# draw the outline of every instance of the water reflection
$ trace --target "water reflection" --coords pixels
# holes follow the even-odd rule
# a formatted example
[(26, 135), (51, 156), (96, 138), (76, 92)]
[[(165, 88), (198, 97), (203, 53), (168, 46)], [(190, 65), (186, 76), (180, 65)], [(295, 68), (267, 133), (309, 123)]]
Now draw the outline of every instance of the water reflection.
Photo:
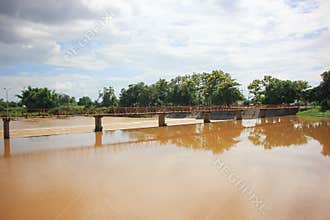
[(303, 131), (305, 135), (310, 137), (316, 140), (321, 144), (323, 148), (321, 153), (325, 156), (330, 156), (330, 121), (324, 120), (317, 122), (310, 122), (302, 121), (301, 123)]
[(322, 147), (322, 155), (326, 156), (330, 156), (330, 120), (324, 120), (310, 121), (305, 118), (293, 117), (276, 117), (272, 118), (267, 118), (248, 120), (228, 121), (224, 121), (206, 124), (187, 125), (179, 126), (172, 126), (156, 128), (137, 129), (118, 131), (65, 135), (42, 137), (25, 138), (12, 139), (12, 143), (8, 140), (4, 140), (3, 157), (9, 157), (13, 154), (36, 151), (42, 151), (54, 149), (61, 149), (95, 147), (105, 147), (115, 145), (121, 145), (119, 146), (155, 141), (163, 145), (171, 144), (179, 147), (183, 147), (196, 150), (208, 150), (215, 154), (220, 154), (228, 150), (242, 141), (249, 140), (253, 145), (265, 147), (263, 149), (270, 149), (280, 147), (302, 146), (309, 143), (309, 137), (319, 142)]
[(95, 132), (95, 145), (93, 146), (97, 147), (101, 147), (102, 145), (103, 133), (101, 132)]
[(307, 120), (303, 118), (295, 117), (276, 117), (272, 118), (263, 118), (255, 120), (224, 121), (216, 123), (169, 127), (128, 130), (129, 136), (140, 140), (144, 140), (152, 138), (163, 144), (174, 144), (179, 147), (184, 147), (194, 149), (199, 149), (210, 150), (215, 154), (219, 154), (229, 149), (241, 141), (240, 136), (247, 137), (250, 142), (257, 146), (262, 146), (266, 149), (271, 149), (277, 147), (283, 147), (300, 146), (308, 143), (308, 137), (312, 138), (320, 143), (323, 147), (322, 154), (326, 156), (330, 156), (330, 121), (328, 120), (313, 122)]
[(10, 157), (10, 139), (5, 139), (4, 142), (4, 157), (6, 158)]
[(297, 125), (297, 121), (291, 118), (287, 118), (283, 117), (284, 118), (269, 118), (267, 119), (263, 118), (260, 123), (253, 127), (252, 132), (251, 130), (248, 139), (255, 145), (262, 145), (266, 149), (270, 149), (274, 147), (286, 147), (290, 146), (306, 144), (308, 140), (304, 134), (304, 129)]
[(173, 144), (179, 147), (184, 147), (199, 150), (197, 149), (211, 150), (214, 154), (218, 154), (230, 149), (233, 146), (239, 142), (237, 139), (240, 135), (244, 128), (241, 120), (237, 121), (224, 121), (220, 123), (214, 123), (193, 125), (177, 126), (173, 127), (173, 126), (158, 128), (159, 129), (152, 128), (131, 130), (127, 131), (132, 138), (136, 138), (140, 140), (151, 139), (149, 138), (156, 140), (162, 144)]
[(299, 146), (308, 143), (308, 137), (312, 138), (317, 141), (321, 144), (323, 149), (321, 153), (325, 156), (330, 156), (330, 120), (320, 120), (316, 122), (306, 120), (305, 118), (284, 117), (282, 118), (277, 118), (261, 119), (261, 123), (260, 123), (253, 127), (248, 137), (251, 142), (255, 145), (262, 145), (266, 149), (271, 149), (275, 147), (280, 147)]

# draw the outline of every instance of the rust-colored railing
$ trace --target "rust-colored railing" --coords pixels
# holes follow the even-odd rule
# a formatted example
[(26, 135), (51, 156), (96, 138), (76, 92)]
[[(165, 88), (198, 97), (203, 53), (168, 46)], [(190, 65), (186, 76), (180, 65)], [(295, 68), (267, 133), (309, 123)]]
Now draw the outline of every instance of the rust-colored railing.
[(271, 105), (273, 106), (267, 105), (268, 106), (263, 105), (261, 106), (159, 106), (137, 107), (121, 107), (109, 108), (108, 112), (102, 114), (102, 112), (100, 115), (118, 115), (141, 114), (148, 114), (171, 113), (181, 113), (200, 112), (223, 111), (241, 110), (256, 109), (279, 109), (298, 108), (297, 106), (281, 105)]
[(200, 112), (223, 111), (245, 110), (254, 109), (282, 109), (297, 108), (300, 106), (292, 105), (256, 105), (254, 106), (157, 106), (135, 107), (119, 107), (97, 108), (84, 108), (76, 109), (64, 108), (42, 109), (33, 109), (25, 110), (23, 114), (26, 114), (28, 116), (47, 116), (51, 115), (66, 116), (78, 115), (89, 116), (98, 115), (109, 116), (140, 115), (154, 114), (167, 113), (189, 113)]

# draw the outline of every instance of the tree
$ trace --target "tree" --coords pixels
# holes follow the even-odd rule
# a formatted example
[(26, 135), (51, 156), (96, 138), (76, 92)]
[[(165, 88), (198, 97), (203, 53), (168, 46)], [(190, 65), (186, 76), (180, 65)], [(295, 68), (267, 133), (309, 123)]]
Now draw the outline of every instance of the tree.
[(39, 108), (52, 108), (57, 106), (57, 95), (54, 90), (50, 90), (47, 88), (33, 88), (29, 86), (28, 88), (21, 91), (21, 95), (17, 95), (23, 105), (25, 105), (28, 109)]
[(323, 80), (320, 85), (319, 88), (319, 98), (322, 109), (323, 110), (325, 110), (330, 109), (330, 71), (326, 71), (321, 75)]
[[(6, 110), (7, 108), (7, 101), (6, 101), (1, 98), (0, 99), (0, 111)], [(21, 106), (19, 105), (21, 104), (14, 101), (8, 101), (8, 108), (13, 108)]]
[(83, 106), (88, 108), (92, 106), (93, 104), (92, 99), (91, 101), (90, 97), (86, 96), (82, 96), (84, 97), (79, 98), (78, 104), (79, 106)]
[(76, 101), (75, 98), (70, 96), (66, 94), (57, 94), (57, 105), (61, 106), (65, 106), (76, 105)]
[(172, 79), (169, 82), (164, 79), (160, 79), (155, 83), (151, 85), (146, 85), (142, 82), (129, 85), (127, 89), (123, 88), (120, 94), (120, 106), (138, 106), (161, 105), (206, 105), (204, 104), (213, 105), (230, 105), (235, 103), (240, 100), (243, 100), (243, 96), (237, 87), (240, 85), (233, 79), (232, 79), (228, 73), (225, 73), (220, 70), (216, 70), (211, 73), (194, 73), (190, 75), (179, 76)]
[(322, 82), (320, 84), (320, 91), (321, 99), (330, 99), (330, 71), (327, 71), (321, 74), (322, 80)]
[(248, 89), (250, 93), (251, 95), (252, 93), (252, 99), (253, 103), (257, 104), (261, 104), (263, 102), (264, 98), (264, 90), (262, 80), (255, 79), (257, 80), (253, 80), (253, 82), (248, 85)]
[(196, 83), (190, 76), (186, 75), (187, 76), (180, 76), (175, 78), (171, 80), (170, 85), (170, 95), (169, 99), (172, 104), (177, 105), (194, 105), (198, 104), (198, 88)]
[(118, 106), (119, 101), (115, 94), (115, 93), (114, 89), (110, 86), (108, 87), (104, 87), (102, 91), (99, 92), (99, 95), (98, 100), (102, 100), (101, 101), (100, 105), (103, 107), (107, 107)]
[(154, 99), (155, 97), (154, 104), (157, 105), (167, 105), (169, 102), (170, 87), (168, 82), (164, 79), (160, 79), (154, 84), (150, 86), (152, 87), (151, 89), (154, 94)]
[(252, 94), (252, 100), (257, 104), (263, 103), (264, 104), (288, 104), (298, 102), (304, 98), (304, 94), (309, 84), (305, 81), (299, 81), (281, 80), (268, 75), (267, 75), (261, 80), (255, 80), (251, 83), (250, 83), (248, 87), (250, 94)]
[(298, 102), (303, 101), (305, 101), (305, 94), (307, 90), (310, 86), (309, 86), (308, 82), (304, 81), (295, 81), (293, 82), (296, 90), (296, 97)]
[(156, 96), (155, 92), (156, 93), (154, 89), (144, 84), (143, 82), (140, 82), (136, 84), (130, 84), (127, 89), (122, 88), (120, 95), (120, 105), (123, 106), (143, 106), (154, 105), (155, 103)]
[(5, 110), (6, 108), (6, 103), (1, 97), (0, 99), (0, 110)]
[(313, 88), (308, 90), (305, 95), (306, 95), (306, 99), (311, 102), (316, 102), (316, 103), (321, 105), (323, 111), (324, 110), (330, 109), (330, 71), (327, 71), (321, 74), (322, 80), (322, 81), (319, 86)]
[(235, 103), (240, 100), (244, 99), (243, 95), (237, 87), (241, 85), (235, 81), (237, 80), (232, 79), (230, 75), (220, 70), (216, 70), (209, 74), (204, 72), (202, 76), (203, 82), (203, 91), (206, 102), (206, 104), (211, 105), (231, 105)]

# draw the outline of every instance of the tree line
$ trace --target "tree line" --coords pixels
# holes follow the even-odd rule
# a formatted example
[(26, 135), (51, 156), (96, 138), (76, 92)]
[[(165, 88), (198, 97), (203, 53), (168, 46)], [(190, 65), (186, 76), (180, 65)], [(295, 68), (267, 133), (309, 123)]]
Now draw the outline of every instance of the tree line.
[(308, 82), (304, 81), (300, 81), (281, 80), (268, 75), (267, 75), (262, 79), (256, 79), (247, 86), (252, 97), (250, 101), (255, 104), (275, 104), (308, 103), (319, 105), (325, 110), (330, 108), (330, 71), (327, 71), (321, 74), (322, 80), (319, 86), (312, 88), (309, 86)]
[[(143, 82), (139, 82), (135, 84), (131, 84), (121, 90), (118, 98), (112, 86), (103, 88), (99, 93), (97, 99), (93, 101), (90, 97), (86, 96), (81, 97), (77, 100), (73, 97), (69, 95), (56, 92), (47, 88), (37, 88), (29, 87), (23, 90), (16, 96), (20, 99), (18, 103), (10, 102), (10, 107), (22, 106), (28, 109), (66, 107), (83, 107), (88, 108), (122, 106), (126, 107), (137, 106), (159, 106), (166, 105), (170, 106), (201, 105), (232, 105), (241, 103), (248, 104), (281, 104), (304, 103), (313, 103), (322, 105), (324, 109), (328, 109), (330, 105), (330, 70), (321, 74), (323, 80), (318, 87), (311, 88), (306, 81), (297, 81), (283, 80), (267, 75), (260, 79), (253, 80), (248, 86), (250, 97), (246, 100), (239, 88), (240, 84), (227, 73), (220, 70), (215, 70), (210, 73), (194, 73), (189, 75), (179, 76), (169, 80), (161, 79), (152, 84), (148, 85)], [(0, 110), (5, 108), (6, 104), (4, 100), (0, 98)]]

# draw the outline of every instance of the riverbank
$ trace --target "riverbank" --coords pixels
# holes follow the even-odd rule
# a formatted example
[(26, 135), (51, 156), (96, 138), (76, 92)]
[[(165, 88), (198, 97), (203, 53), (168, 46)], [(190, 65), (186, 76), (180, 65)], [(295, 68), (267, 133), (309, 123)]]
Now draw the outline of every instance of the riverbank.
[(304, 116), (321, 117), (330, 118), (330, 110), (325, 111), (321, 111), (321, 108), (319, 107), (316, 107), (303, 111), (298, 112), (297, 115)]

